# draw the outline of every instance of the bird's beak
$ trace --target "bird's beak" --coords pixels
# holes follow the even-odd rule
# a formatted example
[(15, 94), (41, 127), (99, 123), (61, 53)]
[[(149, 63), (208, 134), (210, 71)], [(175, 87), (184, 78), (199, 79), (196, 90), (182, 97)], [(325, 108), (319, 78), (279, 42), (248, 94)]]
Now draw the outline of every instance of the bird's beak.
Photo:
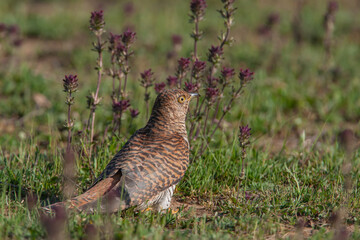
[(192, 99), (194, 97), (199, 97), (199, 94), (197, 93), (189, 93), (190, 95), (190, 99)]

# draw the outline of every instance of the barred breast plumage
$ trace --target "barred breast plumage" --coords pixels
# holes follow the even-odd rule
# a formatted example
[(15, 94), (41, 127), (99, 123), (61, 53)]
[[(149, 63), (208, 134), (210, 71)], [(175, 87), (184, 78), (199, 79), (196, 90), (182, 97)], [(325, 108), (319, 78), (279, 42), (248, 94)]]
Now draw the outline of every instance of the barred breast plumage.
[[(150, 207), (160, 210), (169, 208), (172, 195), (176, 185), (184, 175), (187, 169), (189, 162), (189, 146), (185, 123), (186, 116), (190, 100), (194, 94), (179, 90), (167, 90), (159, 94), (156, 100), (149, 120), (146, 126), (135, 133), (109, 163), (105, 169), (90, 188), (83, 194), (67, 201), (67, 207), (91, 212), (99, 206), (101, 211), (108, 212), (114, 212), (135, 206), (140, 210)], [(58, 205), (63, 203), (50, 204), (50, 208)]]

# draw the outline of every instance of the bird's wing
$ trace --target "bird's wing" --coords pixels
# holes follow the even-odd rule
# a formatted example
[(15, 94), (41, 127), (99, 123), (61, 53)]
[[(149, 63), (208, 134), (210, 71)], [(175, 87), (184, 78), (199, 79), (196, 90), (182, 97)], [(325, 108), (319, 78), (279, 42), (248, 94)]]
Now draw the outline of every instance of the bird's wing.
[[(100, 195), (111, 195), (120, 201), (121, 206), (117, 206), (115, 210), (126, 208), (144, 203), (162, 191), (179, 182), (184, 175), (188, 165), (189, 153), (188, 144), (184, 138), (180, 135), (173, 134), (168, 137), (164, 136), (160, 137), (148, 136), (140, 131), (131, 138), (110, 162), (91, 188), (86, 192), (77, 198), (81, 197), (81, 205), (76, 203), (80, 201), (72, 201), (76, 207), (83, 209), (91, 202), (97, 201)], [(92, 197), (88, 198), (86, 193), (92, 193)], [(94, 207), (93, 202), (90, 206)]]

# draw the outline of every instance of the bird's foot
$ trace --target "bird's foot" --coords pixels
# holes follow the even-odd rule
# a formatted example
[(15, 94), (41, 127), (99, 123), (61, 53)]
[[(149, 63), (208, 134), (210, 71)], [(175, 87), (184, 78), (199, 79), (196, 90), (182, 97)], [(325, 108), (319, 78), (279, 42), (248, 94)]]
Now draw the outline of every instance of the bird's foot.
[(169, 208), (168, 211), (170, 214), (175, 214), (179, 212), (179, 209), (173, 210), (175, 209)]
[(162, 213), (163, 212), (164, 213), (167, 212), (165, 213), (175, 214), (179, 212), (179, 209), (175, 209), (175, 210), (171, 208), (167, 208), (169, 209), (163, 209)]
[(149, 207), (143, 210), (141, 211), (144, 212), (151, 211), (152, 209), (153, 208)]

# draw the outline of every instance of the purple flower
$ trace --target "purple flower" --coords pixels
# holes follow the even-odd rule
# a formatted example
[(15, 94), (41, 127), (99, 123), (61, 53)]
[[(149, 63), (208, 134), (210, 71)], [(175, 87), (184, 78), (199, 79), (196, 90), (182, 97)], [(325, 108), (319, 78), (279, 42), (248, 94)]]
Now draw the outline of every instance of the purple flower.
[(147, 69), (149, 70), (145, 70), (143, 73), (139, 74), (141, 75), (141, 80), (142, 86), (146, 88), (146, 87), (150, 87), (151, 86), (153, 81), (154, 81), (153, 76), (154, 74), (151, 69)]
[(239, 77), (241, 81), (241, 84), (245, 84), (249, 82), (253, 79), (254, 72), (252, 72), (248, 69), (242, 70), (244, 69), (240, 69)]
[(156, 83), (154, 89), (155, 87), (155, 91), (158, 93), (161, 93), (165, 88), (166, 84), (163, 82), (159, 83)]
[(333, 13), (338, 10), (338, 2), (336, 1), (330, 1), (328, 4), (328, 11), (329, 13)]
[(175, 76), (169, 76), (167, 79), (168, 86), (173, 87), (177, 85), (178, 83), (178, 78)]
[(185, 87), (186, 91), (191, 92), (197, 92), (199, 88), (199, 84), (194, 84), (189, 82), (185, 82)]
[(7, 31), (7, 27), (4, 23), (0, 23), (0, 33), (5, 32)]
[(110, 33), (109, 42), (109, 51), (111, 52), (112, 56), (112, 60), (114, 60), (113, 56), (114, 58), (116, 55), (117, 60), (119, 60), (122, 55), (123, 57), (126, 53), (127, 49), (124, 44), (123, 46), (122, 39), (122, 35), (121, 35)]
[(136, 33), (132, 31), (129, 29), (127, 29), (121, 36), (123, 44), (128, 47), (128, 46), (132, 45), (135, 41), (135, 39)]
[(181, 45), (182, 43), (182, 37), (179, 35), (174, 34), (173, 36), (172, 34), (172, 41), (173, 45)]
[(121, 35), (115, 34), (114, 34), (110, 32), (109, 43), (112, 45), (116, 45), (117, 42), (120, 42), (121, 38)]
[(205, 12), (205, 10), (207, 7), (206, 1), (204, 0), (192, 0), (190, 4), (190, 7), (191, 11), (196, 18), (200, 19), (204, 16)]
[(147, 81), (151, 79), (154, 73), (153, 74), (152, 69), (147, 69), (149, 70), (146, 70), (142, 73), (140, 74), (142, 79), (147, 80)]
[(114, 34), (110, 32), (109, 43), (110, 47), (109, 45), (109, 50), (111, 51), (116, 49), (118, 44), (118, 42), (119, 44), (121, 40), (121, 36), (122, 35)]
[(228, 79), (234, 76), (235, 74), (235, 70), (232, 68), (223, 67), (223, 69), (221, 71), (221, 75), (223, 79)]
[(130, 109), (130, 114), (132, 118), (134, 118), (138, 116), (139, 115), (139, 111), (135, 109)]
[(101, 11), (95, 11), (91, 13), (90, 22), (90, 30), (94, 32), (102, 33), (102, 31), (104, 27), (105, 23), (104, 21), (103, 10), (99, 10)]
[(245, 191), (245, 199), (248, 200), (253, 200), (258, 197), (257, 195), (252, 193), (249, 191)]
[(120, 58), (118, 57), (123, 56), (125, 55), (127, 50), (126, 46), (125, 46), (120, 42), (119, 41), (115, 47), (115, 52), (117, 57)]
[(7, 30), (10, 35), (14, 35), (18, 34), (19, 30), (19, 27), (16, 25), (11, 25), (9, 26), (8, 26)]
[(207, 83), (208, 87), (215, 88), (217, 84), (219, 81), (219, 79), (211, 76), (208, 76), (207, 79)]
[(215, 88), (208, 87), (206, 90), (206, 98), (211, 101), (212, 100), (217, 96), (219, 95), (219, 89)]
[(223, 54), (223, 50), (220, 46), (216, 46), (215, 48), (215, 46), (211, 46), (211, 48), (209, 50), (210, 54), (215, 55), (221, 55)]
[(245, 191), (245, 198), (246, 200), (250, 200), (252, 196), (250, 192), (249, 191)]
[(123, 9), (124, 13), (128, 15), (131, 15), (134, 11), (135, 10), (133, 2), (128, 2), (124, 5)]
[(180, 58), (178, 61), (178, 70), (181, 72), (186, 72), (189, 68), (190, 63), (190, 59), (188, 58)]
[(269, 15), (267, 19), (267, 24), (268, 26), (272, 26), (279, 22), (280, 17), (278, 13), (273, 13)]
[(129, 100), (122, 100), (120, 101), (114, 101), (113, 104), (113, 111), (117, 113), (125, 111), (130, 105), (129, 102)]
[(239, 133), (239, 137), (242, 139), (248, 139), (250, 137), (251, 133), (251, 127), (250, 129), (248, 125), (244, 126), (240, 126), (239, 129), (240, 130)]
[(22, 43), (22, 40), (20, 39), (15, 39), (12, 43), (15, 47), (19, 47)]
[(65, 75), (65, 78), (63, 80), (64, 92), (72, 93), (77, 91), (78, 84), (78, 80), (77, 75)]
[(196, 60), (194, 63), (194, 65), (193, 72), (194, 76), (198, 76), (205, 68), (206, 66), (206, 62), (200, 61), (197, 59)]
[(275, 24), (276, 25), (279, 21), (280, 17), (278, 13), (273, 13), (269, 15), (268, 15), (266, 24), (263, 24), (265, 25), (259, 27), (258, 30), (257, 30), (260, 35), (269, 35)]
[(211, 46), (210, 50), (209, 48), (208, 61), (210, 62), (214, 64), (220, 63), (218, 62), (220, 61), (222, 54), (223, 56), (223, 49), (219, 46)]
[(249, 143), (249, 139), (251, 135), (251, 128), (248, 127), (248, 125), (244, 126), (240, 126), (239, 129), (239, 133), (238, 137), (240, 146), (242, 149), (243, 153), (245, 153), (245, 149), (250, 142)]

